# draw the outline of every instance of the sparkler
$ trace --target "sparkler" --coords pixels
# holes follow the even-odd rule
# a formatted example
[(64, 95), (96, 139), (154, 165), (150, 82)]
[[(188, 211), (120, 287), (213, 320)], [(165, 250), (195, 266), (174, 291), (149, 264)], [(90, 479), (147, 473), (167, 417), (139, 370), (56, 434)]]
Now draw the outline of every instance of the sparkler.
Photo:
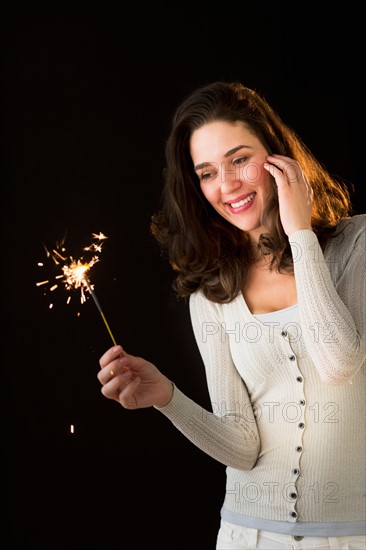
[[(68, 293), (75, 289), (80, 289), (80, 300), (82, 304), (87, 300), (86, 291), (90, 293), (108, 331), (114, 345), (116, 345), (116, 341), (114, 337), (95, 293), (94, 288), (89, 279), (88, 275), (90, 270), (99, 260), (98, 254), (102, 249), (102, 243), (107, 237), (102, 233), (96, 234), (92, 234), (93, 239), (92, 243), (83, 250), (92, 255), (88, 262), (82, 257), (76, 260), (71, 256), (66, 253), (65, 238), (50, 251), (45, 247), (47, 257), (52, 259), (55, 265), (60, 268), (61, 272), (55, 276), (55, 281), (53, 284), (49, 279), (36, 283), (37, 286), (49, 285), (49, 291), (54, 292), (59, 286), (58, 280), (63, 284)], [(67, 305), (71, 299), (71, 293), (67, 299)], [(37, 264), (43, 266), (42, 261)], [(54, 304), (50, 304), (51, 309)]]

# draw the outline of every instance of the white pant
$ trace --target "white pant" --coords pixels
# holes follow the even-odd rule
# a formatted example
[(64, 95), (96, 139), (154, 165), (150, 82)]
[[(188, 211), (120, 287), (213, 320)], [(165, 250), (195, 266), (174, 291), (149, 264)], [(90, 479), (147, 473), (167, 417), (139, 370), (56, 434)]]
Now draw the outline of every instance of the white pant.
[(291, 535), (281, 534), (239, 526), (221, 519), (220, 527), (217, 538), (216, 550), (252, 550), (256, 549), (269, 550), (273, 549), (286, 550), (366, 550), (366, 536), (351, 536), (325, 537), (309, 536), (299, 537)]

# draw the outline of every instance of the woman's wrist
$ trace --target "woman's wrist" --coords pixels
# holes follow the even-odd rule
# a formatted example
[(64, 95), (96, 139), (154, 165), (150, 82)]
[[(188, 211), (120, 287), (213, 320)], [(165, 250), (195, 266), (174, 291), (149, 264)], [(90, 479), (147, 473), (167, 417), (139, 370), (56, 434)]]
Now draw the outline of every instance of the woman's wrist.
[(168, 405), (170, 402), (173, 396), (175, 387), (173, 382), (167, 378), (166, 379), (165, 383), (166, 389), (164, 391), (162, 396), (155, 405), (156, 408), (162, 408)]

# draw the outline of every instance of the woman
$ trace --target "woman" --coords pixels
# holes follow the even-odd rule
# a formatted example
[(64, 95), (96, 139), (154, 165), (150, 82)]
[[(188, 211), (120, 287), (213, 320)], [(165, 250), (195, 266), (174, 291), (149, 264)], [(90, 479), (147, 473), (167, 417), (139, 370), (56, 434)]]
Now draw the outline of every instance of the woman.
[(214, 82), (195, 90), (176, 110), (166, 148), (166, 165), (162, 211), (152, 217), (152, 231), (164, 250), (177, 275), (174, 283), (178, 296), (188, 298), (194, 335), (204, 363), (213, 412), (205, 410), (182, 393), (157, 367), (144, 359), (129, 354), (118, 345), (101, 356), (99, 376), (103, 395), (130, 409), (154, 406), (199, 448), (226, 466), (227, 481), (216, 548), (365, 548), (365, 285), (366, 215), (353, 215), (348, 188), (329, 174), (297, 136), (258, 93), (238, 83)]

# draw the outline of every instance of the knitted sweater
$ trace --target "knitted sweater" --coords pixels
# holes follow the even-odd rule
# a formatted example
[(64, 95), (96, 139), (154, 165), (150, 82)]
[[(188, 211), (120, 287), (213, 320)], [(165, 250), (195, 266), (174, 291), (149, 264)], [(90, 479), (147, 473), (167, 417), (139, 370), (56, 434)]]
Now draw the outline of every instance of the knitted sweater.
[(343, 233), (329, 241), (323, 254), (316, 236), (311, 230), (300, 230), (290, 236), (298, 299), (299, 323), (291, 323), (285, 329), (273, 323), (261, 323), (250, 312), (241, 293), (228, 304), (220, 304), (207, 300), (199, 290), (190, 297), (190, 313), (194, 335), (204, 364), (212, 411), (208, 411), (190, 399), (176, 386), (171, 403), (159, 409), (185, 436), (206, 453), (226, 466), (226, 493), (221, 514), (230, 520), (254, 527), (295, 534), (363, 534), (365, 526), (366, 461), (365, 422), (365, 381), (366, 215), (356, 215), (342, 222)]

